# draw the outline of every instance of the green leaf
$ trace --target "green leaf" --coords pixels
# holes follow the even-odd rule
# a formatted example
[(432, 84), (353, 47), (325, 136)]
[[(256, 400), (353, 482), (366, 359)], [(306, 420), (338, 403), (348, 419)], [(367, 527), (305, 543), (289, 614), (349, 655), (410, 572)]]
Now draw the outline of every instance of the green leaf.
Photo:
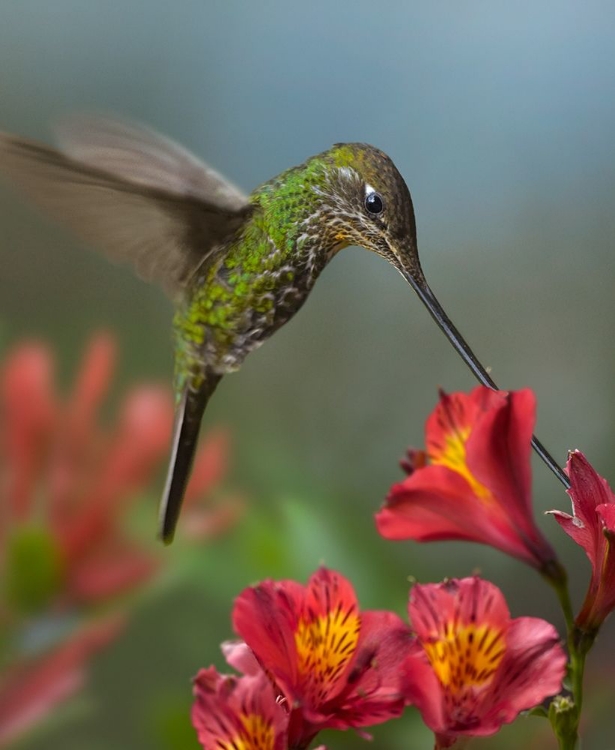
[(11, 608), (24, 615), (31, 615), (42, 611), (59, 590), (63, 575), (63, 567), (61, 555), (55, 539), (43, 528), (30, 526), (20, 528), (9, 537), (7, 544), (7, 561), (5, 583), (6, 600)]

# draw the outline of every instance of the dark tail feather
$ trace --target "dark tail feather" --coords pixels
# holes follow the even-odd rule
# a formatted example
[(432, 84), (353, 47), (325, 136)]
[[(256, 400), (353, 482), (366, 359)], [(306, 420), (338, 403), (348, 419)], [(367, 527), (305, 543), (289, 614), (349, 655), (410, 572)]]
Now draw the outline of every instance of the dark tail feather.
[(166, 544), (170, 544), (173, 539), (196, 450), (202, 417), (206, 406), (221, 377), (208, 372), (206, 381), (197, 392), (192, 392), (188, 386), (185, 390), (180, 403), (177, 409), (169, 467), (159, 510), (159, 537)]

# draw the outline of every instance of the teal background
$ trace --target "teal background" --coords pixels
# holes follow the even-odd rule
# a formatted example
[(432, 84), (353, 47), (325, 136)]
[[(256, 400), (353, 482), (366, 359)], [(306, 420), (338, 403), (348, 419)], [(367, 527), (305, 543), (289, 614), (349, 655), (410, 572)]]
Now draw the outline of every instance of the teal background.
[[(537, 434), (562, 463), (569, 448), (581, 448), (601, 473), (614, 482), (613, 328), (615, 259), (615, 7), (607, 2), (344, 2), (110, 0), (85, 4), (76, 0), (3, 0), (0, 4), (0, 128), (48, 141), (53, 120), (78, 110), (113, 112), (144, 122), (184, 144), (247, 190), (336, 141), (368, 141), (390, 153), (407, 181), (414, 198), (423, 268), (441, 302), (502, 387), (533, 387), (539, 402)], [(495, 551), (473, 545), (386, 543), (375, 534), (372, 518), (390, 484), (401, 476), (396, 463), (407, 445), (422, 445), (424, 420), (436, 402), (436, 389), (467, 390), (474, 382), (409, 288), (383, 260), (351, 247), (331, 262), (302, 312), (220, 386), (207, 413), (206, 425), (228, 425), (234, 442), (228, 487), (240, 488), (249, 499), (249, 511), (235, 534), (201, 549), (170, 548), (166, 582), (138, 599), (128, 632), (95, 663), (88, 691), (27, 740), (22, 748), (190, 748), (196, 745), (187, 719), (191, 677), (201, 665), (224, 665), (217, 644), (230, 636), (231, 599), (245, 586), (265, 576), (306, 578), (322, 561), (353, 579), (363, 607), (405, 610), (409, 575), (426, 582), (479, 570), (504, 589), (514, 614), (542, 616), (561, 624), (553, 596), (529, 570)], [(109, 328), (119, 337), (122, 355), (114, 396), (138, 380), (171, 380), (170, 306), (161, 292), (102, 260), (43, 219), (3, 184), (0, 194), (0, 340), (4, 348), (29, 336), (49, 341), (57, 351), (61, 380), (68, 384), (92, 329)], [(589, 677), (603, 685), (589, 686), (586, 750), (615, 748), (604, 686), (614, 681), (612, 621), (589, 660)], [(412, 713), (375, 733), (375, 748), (430, 747), (430, 736)], [(570, 566), (576, 602), (583, 597), (590, 566), (550, 519), (538, 521)], [(548, 747), (538, 719), (527, 719), (476, 747)], [(559, 484), (535, 463), (536, 512), (570, 506)], [(146, 536), (153, 533), (161, 476), (140, 519)], [(327, 737), (328, 748), (361, 747), (364, 742), (352, 734)]]

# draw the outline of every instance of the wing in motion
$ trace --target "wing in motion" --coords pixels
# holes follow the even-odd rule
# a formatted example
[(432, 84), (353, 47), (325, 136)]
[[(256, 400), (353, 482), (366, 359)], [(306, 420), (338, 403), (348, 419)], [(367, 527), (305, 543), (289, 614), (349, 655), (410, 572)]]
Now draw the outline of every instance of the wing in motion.
[(215, 251), (246, 219), (251, 211), (250, 204), (239, 190), (183, 148), (147, 129), (107, 118), (77, 118), (67, 122), (59, 131), (62, 151), (8, 134), (0, 134), (0, 172), (5, 172), (46, 213), (68, 226), (76, 235), (115, 261), (131, 261), (141, 278), (159, 283), (172, 298), (180, 294), (196, 268), (215, 255)]

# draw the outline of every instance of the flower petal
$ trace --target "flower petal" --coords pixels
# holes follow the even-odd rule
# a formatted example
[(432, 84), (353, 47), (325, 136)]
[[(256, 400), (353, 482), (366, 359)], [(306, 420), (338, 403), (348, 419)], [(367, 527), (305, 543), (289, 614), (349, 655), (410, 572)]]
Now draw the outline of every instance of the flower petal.
[(287, 580), (280, 582), (267, 581), (242, 593), (236, 601), (233, 616), (234, 628), (251, 649), (262, 668), (274, 682), (290, 712), (289, 727), (289, 746), (303, 747), (322, 729), (368, 726), (400, 714), (405, 704), (400, 663), (415, 645), (409, 627), (393, 612), (360, 612), (354, 591), (349, 581), (334, 571), (322, 567), (311, 578), (306, 588)]
[(66, 585), (70, 592), (70, 598), (74, 601), (82, 603), (99, 603), (114, 596), (120, 596), (152, 578), (159, 567), (159, 561), (132, 543), (116, 538), (95, 546), (87, 556), (74, 564), (68, 575)]
[(407, 705), (414, 705), (420, 713), (424, 723), (434, 732), (444, 732), (447, 727), (447, 719), (444, 696), (441, 684), (423, 650), (419, 647), (419, 651), (409, 654), (401, 665), (403, 690)]
[(559, 634), (551, 624), (538, 618), (522, 617), (511, 621), (507, 634), (506, 654), (501, 666), (489, 701), (484, 707), (485, 713), (482, 720), (484, 735), (495, 733), (502, 724), (512, 722), (521, 711), (532, 708), (560, 691), (566, 671), (567, 656), (561, 646)]
[(184, 502), (184, 508), (188, 508), (193, 505), (216, 486), (226, 474), (228, 465), (229, 442), (230, 442), (228, 431), (220, 429), (209, 432), (203, 444), (199, 448), (194, 463), (194, 467), (186, 491)]
[(467, 460), (469, 469), (480, 482), (488, 485), (493, 495), (499, 499), (500, 503), (513, 506), (509, 509), (524, 525), (527, 519), (532, 519), (531, 490), (531, 441), (535, 422), (536, 400), (534, 394), (528, 389), (509, 393), (488, 411), (484, 413), (472, 432), (467, 443)]
[(172, 423), (172, 406), (170, 396), (165, 389), (157, 387), (142, 387), (133, 391), (125, 402), (117, 433), (110, 446), (107, 455), (101, 463), (96, 474), (90, 477), (91, 486), (82, 490), (90, 492), (84, 502), (59, 524), (56, 531), (61, 537), (69, 560), (74, 560), (87, 553), (98, 540), (107, 536), (124, 509), (124, 504), (129, 497), (136, 498), (138, 490), (148, 481), (167, 449)]
[(378, 531), (385, 538), (395, 540), (410, 539), (420, 542), (447, 540), (464, 540), (491, 545), (509, 554), (532, 564), (536, 560), (511, 528), (499, 505), (492, 502), (487, 505), (477, 498), (471, 486), (463, 476), (444, 466), (431, 465), (416, 471), (408, 478), (392, 487), (383, 507), (375, 516)]
[(595, 470), (581, 452), (575, 451), (570, 454), (567, 469), (572, 484), (569, 492), (572, 502), (574, 516), (557, 510), (550, 512), (566, 533), (578, 544), (583, 547), (592, 566), (592, 576), (583, 605), (576, 619), (577, 626), (583, 631), (595, 632), (604, 620), (615, 607), (615, 554), (613, 554), (613, 542), (615, 538), (615, 495), (607, 483)]
[(531, 510), (530, 479), (530, 456), (535, 404), (533, 395), (529, 390), (507, 394), (479, 386), (469, 394), (441, 394), (440, 402), (427, 421), (426, 440), (431, 466), (412, 465), (412, 473), (402, 482), (394, 485), (376, 519), (378, 530), (385, 538), (424, 541), (453, 539), (473, 541), (491, 545), (543, 571), (551, 568), (555, 558), (554, 551), (534, 523)]
[(235, 747), (244, 750), (287, 750), (286, 734), (287, 718), (285, 711), (276, 702), (270, 683), (262, 672), (256, 676), (235, 677), (218, 674), (214, 667), (199, 670), (194, 682), (195, 702), (192, 709), (192, 721), (201, 744), (205, 750), (230, 750)]
[(536, 401), (531, 389), (509, 392), (503, 402), (483, 414), (469, 438), (467, 444), (467, 460), (468, 468), (478, 481), (489, 487), (493, 497), (497, 499), (497, 511), (510, 528), (509, 537), (515, 540), (515, 545), (524, 548), (524, 559), (540, 568), (556, 559), (554, 550), (536, 526), (533, 516), (531, 488), (531, 442), (535, 421)]
[(453, 624), (457, 627), (464, 627), (478, 623), (487, 623), (501, 630), (511, 617), (502, 592), (493, 584), (476, 576), (470, 578), (448, 580), (440, 584), (431, 584), (415, 585), (412, 589), (409, 602), (409, 614), (412, 625), (419, 638), (424, 641), (430, 641), (441, 636)]
[(275, 582), (267, 580), (242, 592), (236, 599), (232, 616), (234, 630), (248, 645), (263, 668), (274, 676), (281, 690), (292, 703), (298, 698), (296, 693), (298, 681), (298, 660), (294, 634), (298, 623), (298, 614), (305, 598), (305, 588), (292, 581)]
[[(329, 696), (329, 705), (334, 704), (335, 709), (326, 719), (326, 727), (331, 728), (368, 727), (401, 715), (406, 703), (404, 692), (404, 676), (399, 666), (408, 655), (421, 650), (407, 625), (396, 613), (385, 611), (364, 611), (361, 615), (361, 625), (360, 636), (354, 656), (336, 693)], [(305, 712), (306, 718), (316, 724), (323, 721), (324, 710), (321, 706), (319, 711), (313, 713)]]
[(66, 435), (66, 450), (77, 459), (82, 455), (83, 448), (89, 444), (96, 431), (96, 418), (100, 407), (109, 389), (114, 370), (117, 351), (115, 340), (109, 333), (99, 333), (91, 339), (82, 360), (79, 372), (66, 408), (66, 418), (64, 428)]
[[(533, 707), (560, 690), (566, 667), (566, 657), (556, 630), (551, 624), (535, 618), (522, 618), (511, 620), (503, 594), (492, 584), (475, 577), (470, 579), (452, 580), (436, 585), (414, 586), (410, 597), (409, 613), (426, 658), (424, 662), (411, 658), (405, 666), (405, 689), (408, 700), (413, 701), (422, 713), (425, 721), (436, 734), (438, 747), (451, 747), (459, 736), (485, 736), (497, 732), (502, 724), (512, 721), (522, 710)], [(429, 663), (433, 676), (429, 676), (425, 662)]]
[(237, 641), (226, 641), (221, 644), (221, 649), (228, 664), (233, 667), (242, 674), (249, 675), (258, 675), (262, 670), (252, 651), (245, 642), (236, 640)]
[(426, 421), (426, 440), (427, 452), (431, 460), (435, 463), (449, 465), (454, 455), (459, 456), (459, 449), (464, 453), (466, 440), (472, 432), (480, 415), (502, 402), (505, 396), (504, 392), (497, 392), (487, 388), (477, 387), (469, 394), (459, 392), (448, 394), (441, 390), (439, 403)]
[(202, 506), (195, 503), (184, 512), (182, 533), (187, 539), (199, 541), (218, 538), (235, 527), (243, 516), (245, 508), (241, 497), (231, 495), (222, 497), (216, 504)]
[(567, 468), (571, 483), (569, 493), (573, 506), (573, 516), (557, 511), (551, 511), (551, 513), (569, 536), (578, 544), (583, 547), (593, 566), (599, 565), (600, 553), (604, 543), (602, 536), (602, 528), (595, 510), (598, 505), (615, 503), (615, 497), (605, 479), (601, 478), (582, 453), (577, 450), (570, 454)]
[(6, 498), (6, 516), (1, 526), (6, 528), (11, 521), (25, 521), (31, 511), (34, 489), (49, 443), (55, 419), (57, 407), (53, 390), (53, 361), (50, 351), (44, 346), (33, 343), (19, 346), (9, 355), (3, 370), (0, 383), (0, 396), (3, 418), (3, 423), (0, 447), (5, 456), (5, 464), (7, 468), (7, 477), (3, 492)]

